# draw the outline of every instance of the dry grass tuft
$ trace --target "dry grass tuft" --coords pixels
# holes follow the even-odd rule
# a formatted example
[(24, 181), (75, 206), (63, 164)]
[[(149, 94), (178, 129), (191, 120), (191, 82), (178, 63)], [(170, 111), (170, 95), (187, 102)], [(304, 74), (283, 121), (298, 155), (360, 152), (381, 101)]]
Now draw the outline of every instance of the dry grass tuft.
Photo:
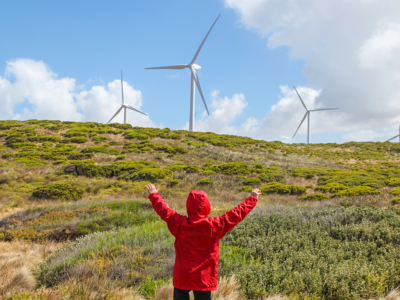
[(237, 300), (241, 299), (241, 294), (239, 290), (239, 285), (234, 275), (230, 277), (220, 279), (218, 283), (218, 288), (217, 290), (212, 292), (212, 299), (217, 300)]
[(59, 247), (61, 244), (51, 243), (44, 245), (35, 244), (26, 242), (19, 240), (9, 242), (0, 242), (0, 295), (8, 294), (12, 291), (27, 291), (32, 290), (36, 287), (36, 282), (31, 273), (30, 270), (33, 266), (43, 259), (50, 253)]
[(380, 300), (400, 300), (400, 290), (398, 289), (394, 289), (396, 290), (392, 290), (385, 298), (380, 298)]
[(163, 285), (156, 290), (154, 298), (151, 300), (173, 300), (173, 292), (174, 288), (172, 284), (172, 280), (168, 283)]

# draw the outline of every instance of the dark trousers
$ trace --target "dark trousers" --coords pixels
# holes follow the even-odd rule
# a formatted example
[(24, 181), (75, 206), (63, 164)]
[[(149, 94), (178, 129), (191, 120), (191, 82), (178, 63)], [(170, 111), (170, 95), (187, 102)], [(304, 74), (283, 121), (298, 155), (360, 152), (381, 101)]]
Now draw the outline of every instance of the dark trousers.
[[(188, 300), (190, 299), (189, 294), (190, 290), (184, 290), (174, 287), (174, 295), (173, 299), (176, 300)], [(194, 297), (195, 300), (211, 300), (211, 291), (193, 291)]]

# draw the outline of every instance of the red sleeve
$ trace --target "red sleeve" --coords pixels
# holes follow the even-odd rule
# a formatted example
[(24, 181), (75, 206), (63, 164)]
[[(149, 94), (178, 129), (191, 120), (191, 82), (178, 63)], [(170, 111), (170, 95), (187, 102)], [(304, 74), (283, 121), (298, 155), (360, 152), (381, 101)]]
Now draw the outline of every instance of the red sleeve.
[(153, 193), (149, 195), (149, 198), (156, 213), (160, 216), (162, 220), (166, 222), (170, 231), (172, 235), (176, 236), (177, 232), (178, 232), (178, 228), (182, 221), (181, 218), (186, 218), (170, 208), (169, 207), (165, 202), (163, 198), (157, 193)]
[(243, 220), (250, 211), (256, 206), (258, 199), (251, 196), (237, 206), (231, 210), (220, 216), (214, 218), (213, 223), (214, 229), (218, 237), (221, 238)]

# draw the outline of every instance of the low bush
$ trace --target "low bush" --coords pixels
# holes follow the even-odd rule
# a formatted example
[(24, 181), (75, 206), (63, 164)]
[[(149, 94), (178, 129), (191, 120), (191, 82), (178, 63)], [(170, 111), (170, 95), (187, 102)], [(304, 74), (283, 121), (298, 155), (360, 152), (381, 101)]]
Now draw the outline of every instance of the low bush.
[(205, 178), (200, 180), (196, 183), (199, 185), (212, 185), (213, 183), (213, 181), (209, 178)]
[(382, 191), (373, 189), (373, 188), (366, 186), (357, 186), (353, 188), (349, 188), (338, 192), (333, 195), (335, 197), (352, 196), (356, 196), (368, 194), (371, 195), (382, 194)]
[(21, 163), (25, 164), (25, 167), (39, 167), (47, 165), (47, 162), (46, 162), (35, 157), (22, 157), (18, 158), (14, 158), (12, 161), (17, 163)]
[(179, 184), (179, 180), (177, 179), (171, 179), (168, 184), (168, 186), (172, 187), (178, 185)]
[(145, 140), (149, 139), (149, 136), (147, 134), (138, 132), (134, 130), (132, 130), (124, 133), (125, 140), (126, 139), (132, 139)]
[(167, 133), (163, 133), (159, 135), (159, 137), (167, 139), (173, 139), (178, 140), (182, 139), (182, 136), (179, 134), (178, 133), (166, 132)]
[(322, 186), (317, 186), (315, 189), (315, 190), (325, 192), (336, 193), (343, 190), (348, 189), (348, 187), (340, 183), (333, 182)]
[(188, 173), (199, 173), (202, 168), (200, 166), (194, 165), (190, 165), (192, 166), (188, 166), (184, 167), (184, 170)]
[(117, 156), (116, 160), (124, 160), (125, 159), (125, 155), (121, 155)]
[(244, 185), (253, 186), (257, 186), (261, 184), (261, 180), (259, 178), (255, 177), (251, 177), (249, 178), (248, 178), (242, 181), (243, 186)]
[(169, 169), (165, 168), (144, 168), (130, 175), (125, 177), (125, 180), (132, 180), (134, 181), (139, 180), (143, 180), (156, 181), (160, 179), (164, 179), (166, 177), (171, 175), (172, 173)]
[(32, 196), (36, 198), (47, 199), (56, 199), (66, 201), (74, 200), (78, 200), (82, 198), (83, 194), (83, 190), (81, 188), (68, 184), (59, 183), (56, 183), (37, 188), (33, 191)]
[(286, 194), (292, 194), (294, 195), (306, 193), (307, 189), (299, 186), (282, 184), (282, 183), (273, 182), (265, 185), (260, 188), (261, 192), (265, 194), (271, 193)]
[(68, 139), (69, 141), (69, 142), (81, 144), (81, 143), (85, 143), (87, 142), (87, 138), (83, 136), (79, 136), (77, 137), (73, 137)]
[(400, 204), (400, 197), (395, 197), (397, 198), (392, 199), (392, 204)]
[(286, 183), (286, 180), (284, 175), (280, 174), (266, 173), (268, 174), (263, 174), (258, 177), (262, 182), (268, 183), (272, 182), (276, 182), (284, 184)]
[(87, 154), (101, 153), (105, 153), (107, 154), (109, 150), (106, 147), (102, 146), (90, 146), (81, 150), (82, 153)]
[(11, 153), (7, 152), (9, 153), (3, 153), (2, 155), (2, 159), (8, 159), (13, 157), (14, 156), (13, 153)]
[(330, 198), (324, 194), (320, 193), (315, 193), (313, 194), (312, 194), (304, 196), (299, 197), (299, 200), (319, 200), (317, 201), (328, 199)]
[(91, 139), (95, 142), (98, 143), (109, 140), (106, 138), (108, 137), (102, 136), (95, 136)]
[(110, 149), (109, 150), (109, 154), (112, 155), (120, 155), (120, 154), (119, 150), (115, 149), (116, 148), (112, 148)]
[(391, 177), (386, 179), (385, 178), (384, 183), (388, 186), (400, 186), (400, 178), (396, 177)]
[(212, 170), (216, 172), (216, 173), (220, 173), (230, 175), (247, 175), (251, 173), (250, 167), (247, 164), (238, 162), (231, 162), (229, 163), (222, 164), (220, 165), (216, 165), (212, 167)]
[(239, 191), (252, 192), (253, 188), (250, 186), (244, 186), (240, 188), (239, 187)]
[(396, 195), (400, 195), (400, 187), (398, 187), (390, 191), (390, 193)]

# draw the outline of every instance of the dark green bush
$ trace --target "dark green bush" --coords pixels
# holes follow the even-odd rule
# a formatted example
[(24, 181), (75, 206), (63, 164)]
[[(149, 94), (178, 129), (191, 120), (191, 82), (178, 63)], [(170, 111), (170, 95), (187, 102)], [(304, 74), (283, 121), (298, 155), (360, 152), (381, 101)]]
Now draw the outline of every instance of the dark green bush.
[(91, 139), (95, 142), (98, 143), (109, 140), (106, 138), (108, 137), (102, 136), (95, 136)]
[(81, 152), (86, 154), (103, 153), (108, 153), (109, 150), (106, 147), (102, 146), (90, 146), (81, 150)]
[(196, 183), (199, 185), (212, 185), (213, 183), (213, 181), (209, 178), (205, 178), (200, 180)]
[(177, 179), (171, 179), (168, 184), (168, 186), (172, 187), (177, 185), (178, 183), (179, 185), (179, 180)]
[(378, 194), (382, 194), (382, 191), (373, 189), (373, 188), (366, 186), (357, 186), (353, 188), (349, 188), (338, 192), (334, 194), (334, 197), (351, 196), (356, 196), (368, 194), (373, 195)]
[(299, 197), (300, 200), (320, 200), (318, 201), (328, 199), (330, 198), (324, 194), (320, 193), (314, 193), (316, 194), (312, 194), (304, 196)]
[(252, 186), (256, 186), (261, 184), (261, 180), (259, 178), (255, 177), (251, 177), (249, 178), (248, 178), (242, 181), (242, 184), (245, 185)]
[(253, 188), (250, 186), (244, 186), (240, 188), (239, 187), (239, 191), (252, 192)]
[(68, 139), (70, 142), (75, 143), (85, 143), (87, 142), (87, 138), (83, 136), (79, 136), (77, 137), (72, 137)]
[(37, 188), (33, 191), (32, 196), (36, 198), (47, 199), (56, 199), (66, 201), (74, 200), (78, 200), (82, 198), (83, 194), (83, 190), (81, 188), (68, 184), (59, 183), (56, 183)]
[(145, 140), (149, 139), (149, 136), (147, 134), (138, 132), (134, 130), (132, 130), (124, 133), (125, 140), (126, 139), (132, 139)]
[(385, 178), (384, 183), (388, 186), (400, 186), (400, 178), (396, 177), (391, 177), (386, 179)]
[(118, 156), (117, 156), (116, 160), (124, 160), (125, 158), (125, 156), (124, 155), (120, 155)]
[(284, 184), (286, 183), (286, 180), (284, 175), (280, 174), (270, 173), (266, 173), (268, 174), (263, 174), (258, 177), (261, 181), (267, 183), (274, 182), (278, 182)]
[(326, 192), (336, 193), (343, 190), (348, 189), (348, 187), (340, 183), (332, 182), (325, 185), (316, 187), (315, 190), (319, 191)]
[(218, 173), (221, 173), (229, 175), (246, 175), (251, 173), (251, 171), (248, 165), (244, 163), (234, 162), (229, 162), (231, 163), (220, 164), (222, 165), (217, 165), (212, 168), (212, 170)]
[(120, 155), (120, 154), (119, 150), (112, 148), (110, 149), (109, 150), (109, 154), (112, 155)]
[(203, 169), (199, 166), (195, 165), (191, 165), (191, 166), (184, 167), (184, 170), (188, 173), (197, 173), (201, 171), (199, 170)]
[(182, 136), (179, 134), (178, 133), (166, 132), (167, 133), (163, 133), (159, 135), (162, 138), (169, 139), (173, 139), (178, 140), (182, 139)]
[(2, 155), (2, 159), (8, 159), (13, 157), (14, 155), (11, 153), (3, 153)]
[(265, 194), (271, 193), (286, 194), (301, 194), (305, 193), (308, 189), (299, 186), (282, 184), (282, 183), (273, 182), (265, 185), (260, 188), (261, 192)]
[(47, 142), (45, 141), (54, 142), (58, 142), (62, 139), (60, 137), (56, 136), (40, 135), (36, 135), (38, 136), (32, 136), (28, 137), (28, 140), (31, 142)]
[(397, 198), (392, 199), (392, 204), (400, 204), (400, 197), (395, 197)]

